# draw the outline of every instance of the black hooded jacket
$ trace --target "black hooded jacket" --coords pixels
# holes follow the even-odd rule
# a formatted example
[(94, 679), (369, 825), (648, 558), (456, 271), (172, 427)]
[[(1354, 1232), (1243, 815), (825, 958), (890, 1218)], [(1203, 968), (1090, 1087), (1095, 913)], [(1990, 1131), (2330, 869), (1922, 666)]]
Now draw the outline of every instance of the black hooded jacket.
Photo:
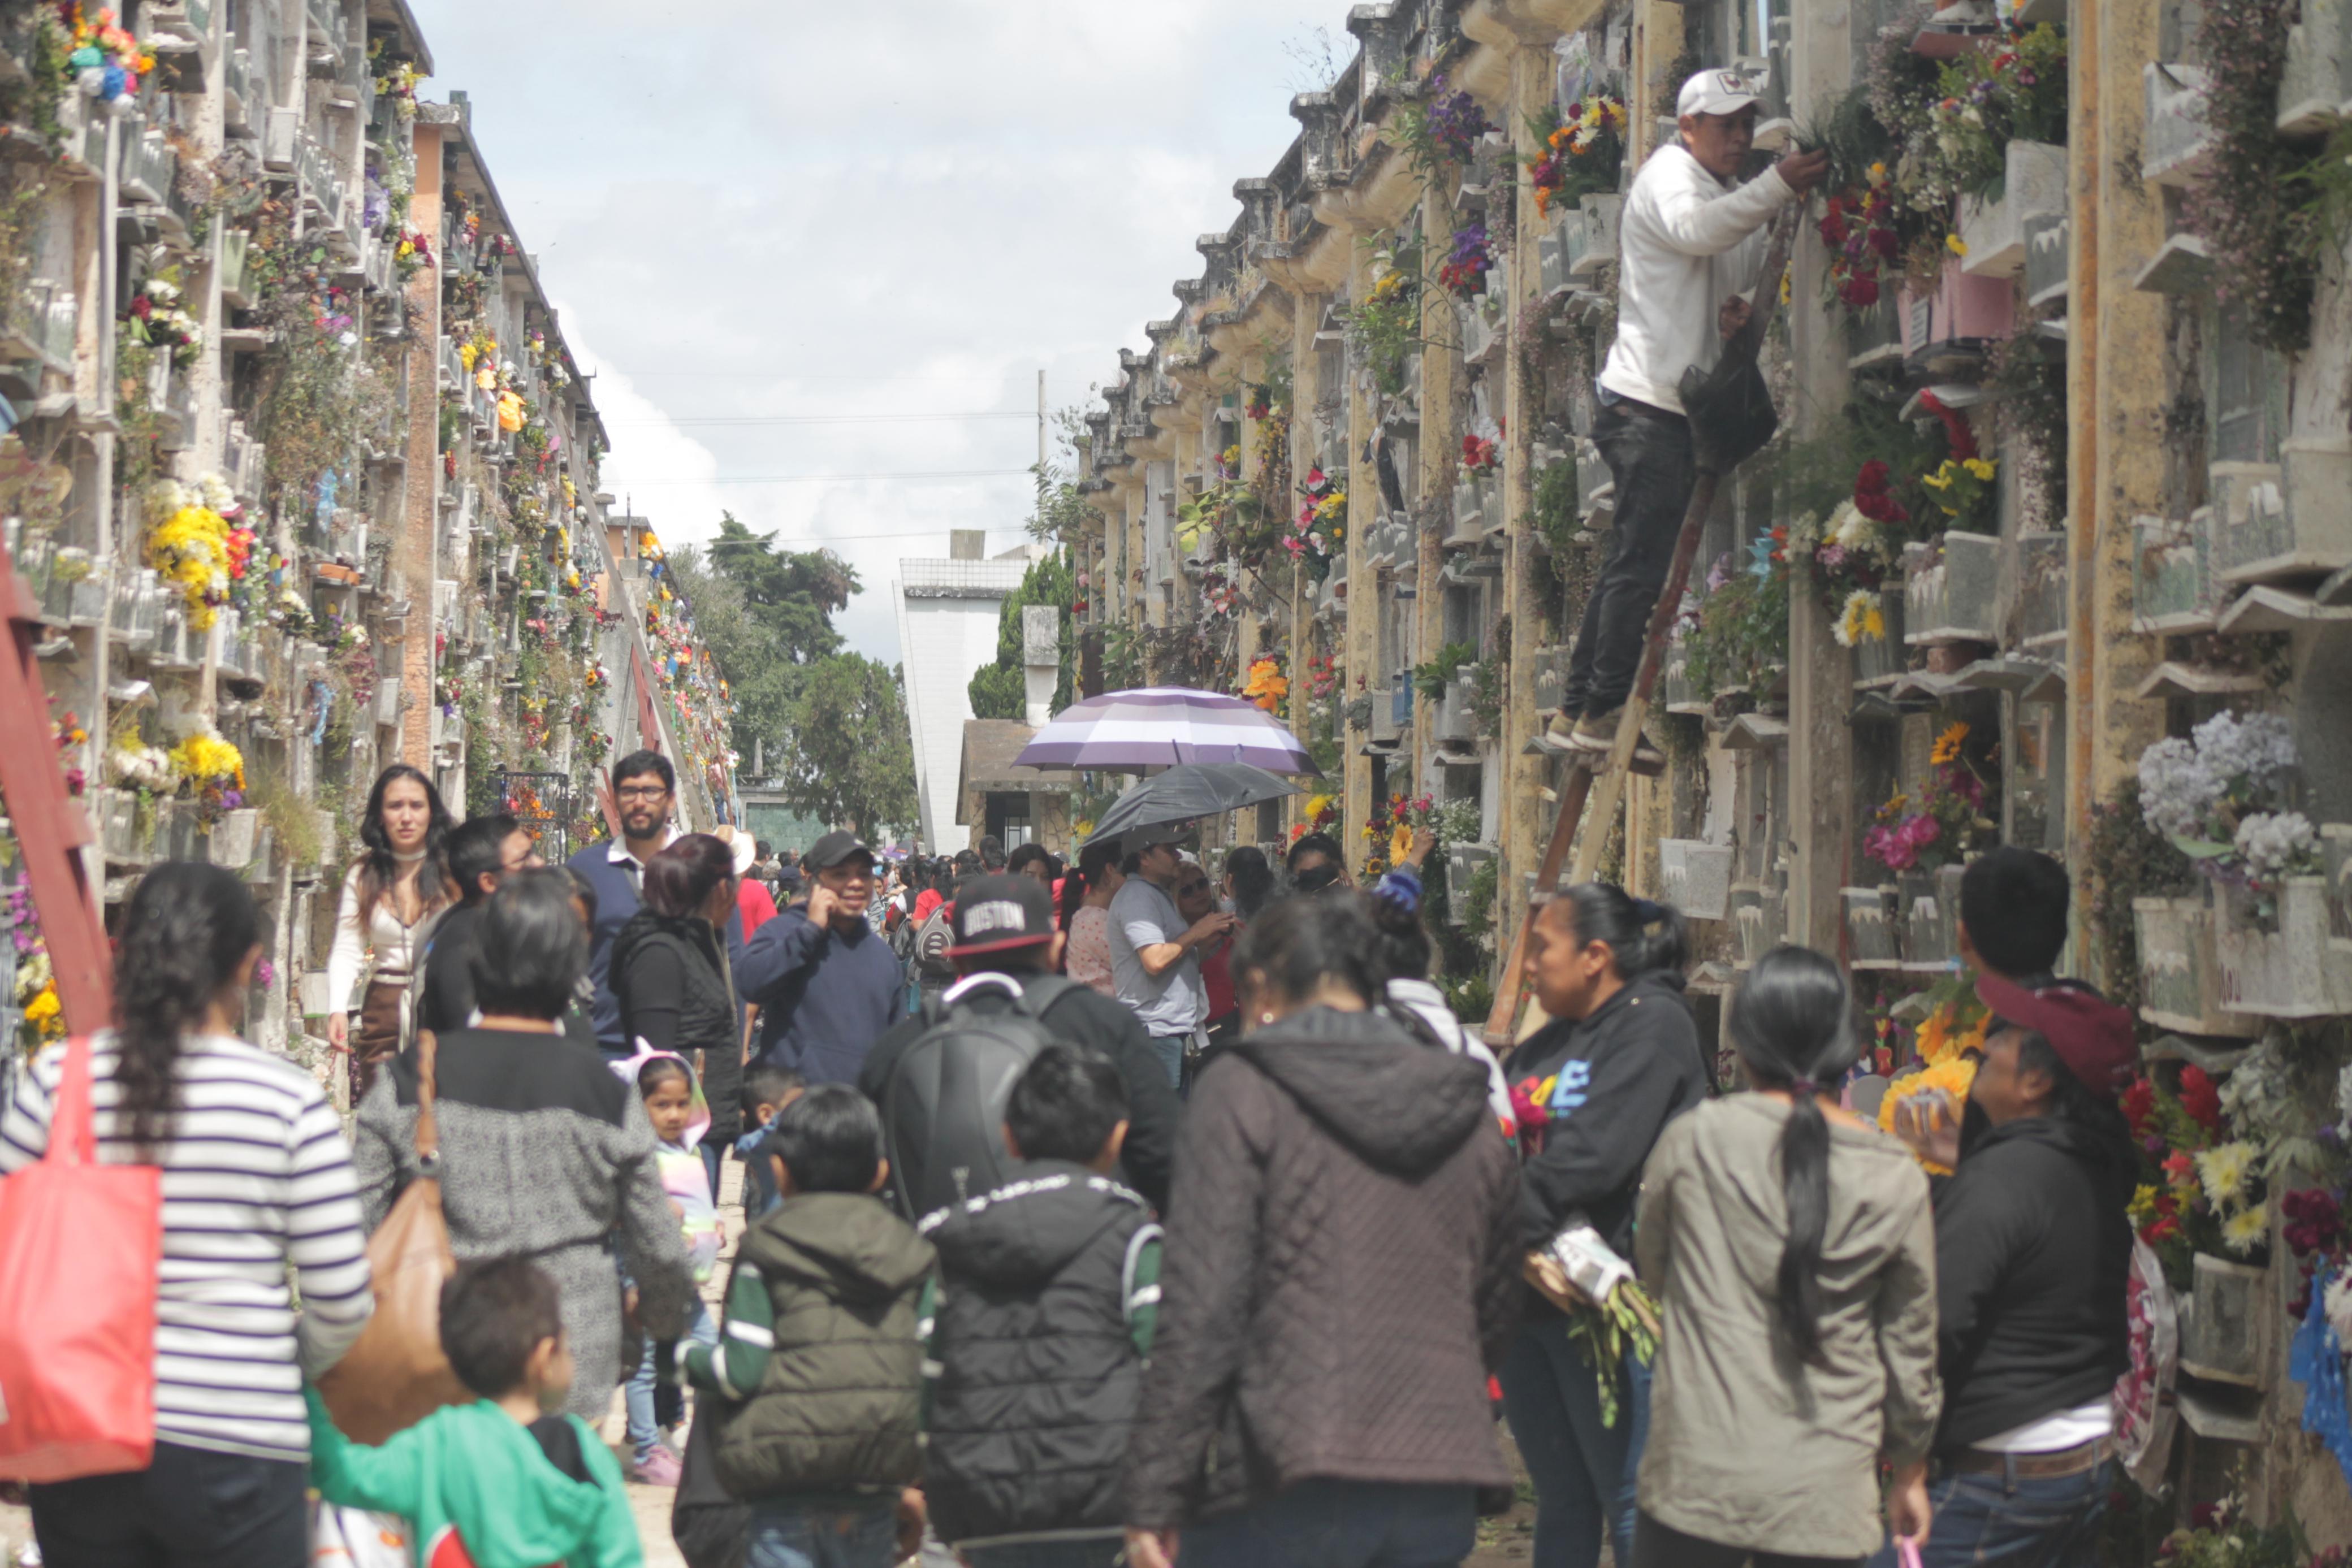
[(927, 1216), (918, 1228), (939, 1250), (942, 1287), (932, 1346), (938, 1363), (926, 1460), (925, 1495), (941, 1539), (951, 1543), (1006, 1534), (1121, 1526), (1117, 1480), (1137, 1408), (1143, 1363), (1127, 1321), (1129, 1283), (1144, 1249), (1159, 1233), (1137, 1193), (1072, 1163), (1046, 1160), (1015, 1165), (1006, 1183), (981, 1198)]
[(1581, 1021), (1555, 1020), (1516, 1048), (1505, 1063), (1506, 1081), (1513, 1085), (1556, 1077), (1538, 1152), (1528, 1157), (1521, 1172), (1523, 1239), (1530, 1249), (1544, 1244), (1580, 1210), (1619, 1254), (1631, 1258), (1632, 1227), (1643, 1166), (1667, 1122), (1700, 1103), (1709, 1092), (1709, 1070), (1679, 976), (1652, 971), (1636, 977)]
[(1163, 1300), (1125, 1479), (1127, 1524), (1160, 1529), (1265, 1499), (1307, 1478), (1480, 1486), (1507, 1481), (1484, 1387), (1517, 1325), (1520, 1252), (1513, 1164), (1488, 1108), (1486, 1073), (1476, 1061), (1427, 1050), (1381, 1015), (1313, 1008), (1242, 1040), (1202, 1071), (1181, 1128), (1161, 1280)]
[(698, 1070), (713, 1119), (707, 1141), (722, 1146), (734, 1141), (741, 1130), (740, 1091), (743, 1072), (740, 1026), (723, 940), (709, 922), (692, 917), (672, 917), (641, 907), (621, 928), (614, 939), (607, 972), (626, 1040), (644, 1039), (656, 1049), (674, 1051), (694, 1062), (697, 1051), (704, 1053)]
[(2062, 1117), (2037, 1117), (1991, 1126), (1965, 1145), (1961, 1160), (1935, 1199), (1939, 1318), (1938, 1357), (1945, 1403), (1937, 1451), (1948, 1454), (2032, 1421), (2101, 1398), (2129, 1364), (2126, 1297), (2133, 1239), (2126, 1211), (2135, 1178), (2129, 1149), (2120, 1135)]

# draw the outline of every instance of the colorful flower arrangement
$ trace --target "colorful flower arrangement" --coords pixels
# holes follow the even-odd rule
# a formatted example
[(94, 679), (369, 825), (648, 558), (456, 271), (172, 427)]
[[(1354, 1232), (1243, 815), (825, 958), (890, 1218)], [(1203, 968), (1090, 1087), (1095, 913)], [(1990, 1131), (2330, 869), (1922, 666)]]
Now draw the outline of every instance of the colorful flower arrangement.
[[(1976, 994), (1973, 977), (1962, 973), (1940, 980), (1926, 993), (1931, 1009), (1916, 1030), (1912, 1047), (1924, 1068), (1894, 1079), (1880, 1106), (1877, 1125), (1892, 1135), (1896, 1108), (1902, 1103), (1934, 1090), (1948, 1095), (1955, 1116), (1968, 1102), (1990, 1021), (1990, 1013)], [(1949, 1168), (1922, 1156), (1920, 1164), (1932, 1175), (1949, 1175)], [(1882, 1019), (1882, 1031), (1892, 1033), (1892, 1023)], [(1874, 1063), (1883, 1071), (1888, 1064), (1881, 1059)]]
[(2191, 1283), (2190, 1254), (2200, 1251), (2250, 1260), (2267, 1250), (2270, 1214), (2258, 1149), (2232, 1133), (2219, 1088), (2200, 1067), (2183, 1065), (2176, 1090), (2152, 1076), (2138, 1077), (2123, 1093), (2121, 1106), (2141, 1158), (2142, 1174), (2127, 1211), (2139, 1236), (2157, 1253), (2168, 1281), (2183, 1291)]
[(1485, 278), (1495, 264), (1488, 232), (1483, 221), (1474, 221), (1454, 232), (1447, 259), (1440, 265), (1436, 274), (1439, 283), (1456, 297), (1467, 299), (1482, 290)]
[(394, 247), (394, 258), (399, 278), (404, 282), (436, 264), (429, 236), (418, 229), (407, 228), (403, 230)]
[(1569, 105), (1564, 112), (1554, 108), (1530, 126), (1541, 150), (1526, 161), (1539, 215), (1548, 216), (1551, 204), (1571, 204), (1588, 191), (1613, 189), (1624, 154), (1623, 138), (1631, 120), (1624, 101), (1609, 94), (1597, 94)]
[(126, 307), (122, 318), (126, 335), (151, 348), (168, 351), (174, 368), (185, 369), (194, 363), (203, 347), (204, 336), (201, 322), (184, 308), (183, 291), (169, 267), (148, 277)]
[(2286, 876), (2309, 873), (2320, 868), (2317, 831), (2302, 812), (2284, 809), (2297, 758), (2291, 727), (2282, 716), (2259, 713), (2242, 717), (2225, 710), (2196, 727), (2189, 737), (2166, 737), (2144, 750), (2137, 768), (2142, 815), (2148, 826), (2167, 837), (2210, 879), (2224, 884), (2248, 886), (2265, 903)]
[(201, 478), (194, 494), (173, 480), (159, 480), (148, 489), (143, 502), (149, 530), (145, 556), (149, 565), (180, 588), (191, 628), (207, 632), (214, 623), (217, 609), (229, 601), (232, 583), (245, 576), (254, 535), (233, 521), (238, 510), (225, 481), (215, 474)]
[(1276, 712), (1288, 694), (1289, 683), (1278, 656), (1270, 653), (1258, 656), (1251, 662), (1239, 695), (1248, 699), (1257, 707), (1270, 713)]
[(1987, 813), (1989, 793), (1986, 779), (1966, 750), (1971, 728), (1965, 723), (1953, 723), (1938, 737), (1930, 755), (1931, 779), (1916, 802), (1900, 789), (1874, 811), (1873, 826), (1864, 833), (1864, 852), (1892, 872), (1929, 871), (1958, 862), (1981, 838), (1998, 829)]
[(1859, 183), (1828, 196), (1817, 231), (1831, 257), (1824, 282), (1832, 298), (1856, 314), (1876, 306), (1882, 298), (1887, 269), (1901, 264), (1903, 242), (1891, 177), (1883, 160), (1869, 164)]
[(1283, 543), (1293, 558), (1313, 564), (1324, 562), (1338, 552), (1344, 539), (1347, 493), (1319, 467), (1313, 468), (1298, 490), (1304, 500)]
[(1447, 92), (1444, 76), (1433, 74), (1427, 84), (1428, 128), (1431, 140), (1440, 152), (1455, 162), (1466, 162), (1472, 156), (1477, 140), (1495, 128), (1473, 96), (1465, 91)]
[(1488, 479), (1499, 472), (1503, 457), (1497, 438), (1479, 434), (1475, 429), (1464, 435), (1462, 446), (1462, 465), (1465, 476), (1472, 479)]
[(241, 753), (236, 746), (221, 737), (208, 720), (198, 718), (190, 722), (181, 741), (168, 754), (173, 776), (185, 787), (185, 793), (198, 803), (198, 821), (206, 831), (226, 812), (243, 807), (247, 783)]
[(118, 24), (113, 10), (101, 7), (91, 19), (78, 0), (70, 0), (59, 8), (60, 20), (69, 34), (63, 84), (89, 98), (111, 104), (134, 97), (157, 63), (155, 52)]
[(1753, 690), (1787, 659), (1790, 578), (1788, 564), (1789, 528), (1781, 526), (1750, 542), (1747, 566), (1739, 570), (1730, 553), (1719, 558), (1706, 580), (1706, 593), (1695, 612), (1677, 622), (1675, 643), (1683, 650), (1685, 675), (1695, 691), (1709, 700), (1734, 690)]
[(1293, 841), (1311, 831), (1321, 831), (1337, 825), (1339, 814), (1339, 803), (1335, 797), (1318, 793), (1308, 799), (1302, 810), (1300, 821), (1293, 825), (1289, 837)]

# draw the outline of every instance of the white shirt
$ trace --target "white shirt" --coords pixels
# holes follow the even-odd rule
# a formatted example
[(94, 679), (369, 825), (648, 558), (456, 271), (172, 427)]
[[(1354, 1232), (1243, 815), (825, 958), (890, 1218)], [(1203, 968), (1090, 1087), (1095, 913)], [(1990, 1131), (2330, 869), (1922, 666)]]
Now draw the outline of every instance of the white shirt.
[(1490, 1106), (1502, 1128), (1512, 1129), (1516, 1126), (1508, 1088), (1496, 1058), (1484, 1043), (1469, 1036), (1439, 988), (1423, 978), (1400, 977), (1390, 980), (1386, 995), (1391, 1009), (1407, 1009), (1430, 1028), (1453, 1054), (1466, 1056), (1480, 1062), (1488, 1075)]
[(396, 915), (396, 901), (389, 889), (377, 900), (364, 931), (359, 918), (361, 867), (354, 865), (345, 877), (328, 966), (330, 1007), (348, 1010), (354, 989), (373, 954), (374, 981), (404, 984), (415, 975), (415, 967), (442, 909), (426, 912), (412, 925), (403, 925)]
[(2112, 1398), (2103, 1396), (2073, 1408), (2057, 1411), (1970, 1445), (1975, 1449), (2002, 1453), (2032, 1454), (2061, 1452), (2081, 1447), (2109, 1436), (2112, 1426)]
[(1711, 369), (1722, 351), (1717, 313), (1724, 301), (1753, 286), (1763, 259), (1762, 231), (1780, 207), (1798, 198), (1774, 170), (1734, 189), (1722, 183), (1677, 141), (1660, 146), (1636, 175), (1622, 214), (1618, 332), (1598, 381), (1610, 392), (1669, 411), (1681, 412), (1679, 387), (1686, 368)]

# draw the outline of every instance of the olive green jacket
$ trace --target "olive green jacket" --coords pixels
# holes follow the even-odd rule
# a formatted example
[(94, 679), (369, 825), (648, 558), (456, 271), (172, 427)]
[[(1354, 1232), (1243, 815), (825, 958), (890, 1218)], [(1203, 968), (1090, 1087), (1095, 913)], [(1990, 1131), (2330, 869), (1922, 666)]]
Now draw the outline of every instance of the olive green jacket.
[[(720, 1402), (714, 1464), (721, 1484), (740, 1499), (893, 1489), (919, 1479), (922, 1353), (918, 1304), (935, 1267), (935, 1249), (877, 1198), (861, 1195), (819, 1193), (788, 1197), (745, 1233), (736, 1268), (757, 1270), (772, 1306), (772, 1343), (755, 1390), (740, 1402)], [(756, 1326), (730, 1322), (727, 1333), (756, 1332)]]

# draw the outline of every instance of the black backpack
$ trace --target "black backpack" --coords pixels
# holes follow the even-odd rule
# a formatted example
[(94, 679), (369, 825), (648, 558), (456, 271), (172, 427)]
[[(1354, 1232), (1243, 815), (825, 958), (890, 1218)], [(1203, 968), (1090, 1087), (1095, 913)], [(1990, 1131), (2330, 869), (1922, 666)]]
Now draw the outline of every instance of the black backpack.
[(1038, 975), (1026, 981), (999, 973), (971, 977), (985, 983), (984, 994), (1011, 996), (1010, 1009), (982, 1011), (962, 997), (951, 1004), (928, 1003), (925, 1011), (928, 1028), (901, 1053), (884, 1089), (881, 1113), (891, 1185), (899, 1210), (910, 1221), (1003, 1185), (1011, 1158), (1003, 1141), (1004, 1113), (1013, 1082), (1044, 1047), (1058, 1039), (1042, 1021), (1042, 1014), (1076, 984), (1062, 976)]

